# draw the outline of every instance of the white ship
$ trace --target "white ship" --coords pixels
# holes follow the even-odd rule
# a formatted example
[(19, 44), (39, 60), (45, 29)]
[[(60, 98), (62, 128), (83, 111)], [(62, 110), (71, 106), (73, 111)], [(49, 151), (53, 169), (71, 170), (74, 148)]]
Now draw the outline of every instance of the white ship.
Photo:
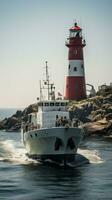
[[(39, 159), (43, 161), (50, 159), (57, 162), (67, 164), (67, 162), (71, 162), (74, 161), (78, 146), (82, 137), (82, 129), (78, 127), (74, 127), (74, 125), (69, 116), (69, 111), (67, 110), (68, 106), (68, 102), (67, 100), (63, 100), (59, 98), (55, 100), (54, 89), (53, 84), (49, 82), (48, 68), (46, 62), (46, 81), (44, 81), (44, 88), (40, 87), (40, 99), (37, 104), (38, 110), (38, 112), (32, 113), (28, 115), (28, 121), (22, 125), (22, 139), (28, 155), (31, 158), (35, 159)], [(47, 88), (48, 94), (48, 99), (46, 100), (45, 101), (42, 97), (42, 90)]]

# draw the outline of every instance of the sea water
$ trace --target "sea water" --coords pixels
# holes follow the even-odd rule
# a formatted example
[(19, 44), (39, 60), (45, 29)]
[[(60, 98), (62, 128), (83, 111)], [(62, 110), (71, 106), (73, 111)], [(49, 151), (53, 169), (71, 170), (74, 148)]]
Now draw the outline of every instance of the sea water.
[(3, 118), (7, 118), (11, 116), (16, 113), (17, 110), (22, 110), (24, 109), (11, 108), (0, 108), (0, 120), (5, 119)]

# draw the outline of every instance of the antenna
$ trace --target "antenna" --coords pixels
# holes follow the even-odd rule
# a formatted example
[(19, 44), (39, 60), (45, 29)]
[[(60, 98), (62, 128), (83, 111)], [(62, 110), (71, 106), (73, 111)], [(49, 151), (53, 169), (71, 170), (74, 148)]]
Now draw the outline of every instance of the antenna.
[(74, 22), (75, 21), (74, 25), (77, 26), (77, 20), (75, 18)]
[(40, 99), (41, 101), (43, 97), (41, 84), (41, 80), (39, 81), (40, 85)]
[(50, 87), (49, 89), (50, 84), (49, 83), (49, 78), (48, 67), (47, 63), (48, 64), (47, 60), (45, 63), (46, 63), (46, 81), (48, 88), (47, 87), (48, 91), (48, 101), (49, 99), (49, 91)]

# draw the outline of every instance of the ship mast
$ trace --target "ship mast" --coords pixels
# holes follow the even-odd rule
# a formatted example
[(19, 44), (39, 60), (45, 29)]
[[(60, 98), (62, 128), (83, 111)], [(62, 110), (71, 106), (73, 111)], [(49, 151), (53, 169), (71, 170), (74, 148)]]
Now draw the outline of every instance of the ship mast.
[(47, 90), (47, 100), (51, 100), (49, 99), (54, 100), (55, 100), (55, 88), (54, 83), (51, 83), (49, 77), (48, 67), (47, 63), (48, 63), (46, 60), (45, 64), (46, 62), (45, 70), (46, 68), (45, 72), (46, 70), (46, 77), (44, 81), (43, 79), (43, 83), (41, 86), (41, 80), (40, 82), (39, 86), (40, 84), (40, 100), (44, 100), (43, 91), (44, 90), (48, 89)]
[(44, 85), (48, 86), (46, 87), (48, 88), (43, 87), (45, 88), (43, 89), (47, 89), (47, 94), (48, 92), (47, 97), (48, 95), (48, 100), (50, 100), (50, 98), (53, 99), (55, 99), (55, 90), (54, 83), (50, 83), (49, 75), (48, 68), (48, 63), (46, 60), (45, 64), (46, 62), (46, 67), (45, 65), (46, 71), (46, 80), (44, 81)]
[(47, 87), (48, 91), (48, 101), (50, 97), (49, 89), (50, 91), (50, 83), (49, 78), (48, 67), (47, 63), (48, 63), (46, 60), (46, 83), (48, 84), (45, 84), (49, 87)]
[(40, 100), (44, 99), (43, 98), (42, 89), (41, 83), (41, 80), (39, 81), (40, 87)]

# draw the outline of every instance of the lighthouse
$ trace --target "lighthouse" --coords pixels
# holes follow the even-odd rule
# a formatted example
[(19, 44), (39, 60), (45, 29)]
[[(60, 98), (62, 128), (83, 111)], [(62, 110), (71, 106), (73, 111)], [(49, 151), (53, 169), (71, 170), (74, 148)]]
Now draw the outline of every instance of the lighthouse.
[(74, 26), (69, 29), (70, 35), (69, 33), (69, 37), (67, 40), (66, 45), (69, 49), (68, 54), (68, 67), (66, 79), (65, 97), (65, 99), (72, 100), (81, 100), (86, 98), (86, 90), (85, 79), (84, 64), (83, 49), (86, 45), (85, 40), (83, 40), (82, 34), (82, 30), (75, 22)]

